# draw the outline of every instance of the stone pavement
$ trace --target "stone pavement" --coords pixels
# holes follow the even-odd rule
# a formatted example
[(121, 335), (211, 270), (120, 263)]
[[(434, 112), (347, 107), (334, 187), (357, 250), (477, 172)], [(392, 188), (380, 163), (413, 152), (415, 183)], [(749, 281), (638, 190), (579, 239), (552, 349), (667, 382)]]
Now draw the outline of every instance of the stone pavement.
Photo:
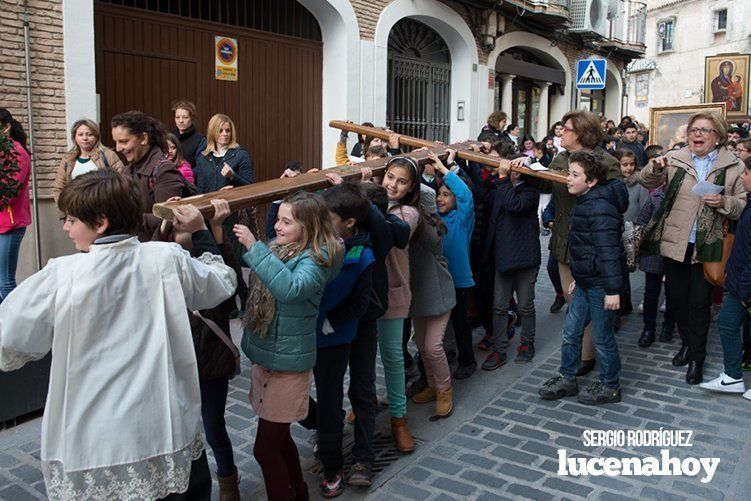
[[(751, 456), (745, 452), (751, 447), (751, 403), (738, 396), (712, 396), (683, 382), (684, 369), (671, 367), (670, 360), (679, 343), (658, 343), (645, 350), (635, 346), (642, 320), (637, 311), (626, 317), (617, 336), (623, 364), (623, 402), (600, 407), (582, 406), (573, 397), (549, 403), (537, 398), (537, 388), (558, 369), (563, 313), (554, 315), (547, 312), (554, 293), (543, 268), (537, 287), (537, 355), (531, 364), (523, 365), (509, 364), (494, 372), (478, 371), (471, 379), (454, 382), (455, 410), (451, 417), (431, 423), (432, 407), (409, 404), (409, 425), (419, 442), (416, 452), (405, 456), (395, 452), (388, 441), (388, 413), (383, 407), (378, 417), (378, 474), (371, 490), (348, 489), (340, 499), (579, 499), (747, 499), (751, 488)], [(671, 457), (718, 457), (721, 461), (712, 482), (701, 484), (699, 476), (595, 476), (579, 477), (558, 475), (558, 449), (565, 449), (570, 457), (660, 457), (660, 447), (586, 447), (581, 439), (584, 430), (656, 430), (662, 428), (670, 430), (693, 430), (692, 447), (668, 447)], [(44, 487), (39, 466), (39, 419), (0, 432), (0, 500), (44, 499)], [(247, 362), (242, 375), (232, 380), (226, 417), (241, 476), (243, 499), (265, 499), (262, 477), (251, 451), (257, 423), (246, 399), (250, 383)], [(311, 433), (298, 426), (292, 426), (313, 498), (320, 498), (317, 488), (319, 465), (312, 455)], [(722, 369), (718, 335), (713, 324), (704, 378), (713, 377)], [(635, 308), (642, 295), (642, 273), (631, 275)], [(379, 398), (386, 399), (381, 366), (377, 369)], [(579, 380), (581, 389), (596, 378), (596, 371)], [(345, 443), (351, 443), (351, 426), (346, 427)], [(240, 337), (239, 323), (234, 325), (233, 337)], [(519, 337), (515, 337), (509, 350), (514, 349)], [(483, 352), (477, 352), (478, 362), (482, 361)]]

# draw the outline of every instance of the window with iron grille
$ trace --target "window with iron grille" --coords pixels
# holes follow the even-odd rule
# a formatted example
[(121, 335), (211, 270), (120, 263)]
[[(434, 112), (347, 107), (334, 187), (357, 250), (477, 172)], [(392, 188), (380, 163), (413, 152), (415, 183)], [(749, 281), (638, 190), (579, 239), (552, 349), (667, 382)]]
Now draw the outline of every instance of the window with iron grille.
[(142, 9), (160, 13), (174, 15), (235, 26), (311, 40), (322, 41), (321, 31), (317, 21), (309, 11), (295, 0), (96, 0), (100, 3)]

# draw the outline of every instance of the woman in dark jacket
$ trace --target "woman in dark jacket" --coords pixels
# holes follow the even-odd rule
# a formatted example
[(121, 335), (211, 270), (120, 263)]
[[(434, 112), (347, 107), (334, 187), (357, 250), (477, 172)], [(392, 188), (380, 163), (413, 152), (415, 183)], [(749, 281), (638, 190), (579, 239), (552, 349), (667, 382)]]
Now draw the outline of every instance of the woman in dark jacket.
[(141, 189), (144, 223), (138, 236), (140, 241), (149, 241), (162, 222), (151, 213), (153, 205), (183, 194), (183, 177), (165, 155), (167, 150), (166, 133), (162, 124), (140, 111), (129, 111), (117, 115), (111, 120), (112, 137), (116, 144), (116, 151), (124, 156), (127, 162), (125, 171), (135, 178)]
[[(230, 118), (223, 114), (216, 114), (210, 119), (207, 129), (206, 149), (197, 155), (194, 173), (195, 183), (200, 193), (205, 193), (217, 191), (226, 186), (241, 186), (250, 184), (254, 182), (253, 163), (251, 157), (237, 142), (237, 132), (234, 124)], [(232, 229), (235, 224), (239, 223), (238, 213), (234, 213), (225, 220), (223, 226), (226, 237), (235, 251), (239, 261), (244, 251), (236, 238)], [(237, 293), (243, 308), (246, 303), (248, 291), (245, 279), (239, 280)], [(242, 308), (232, 315), (242, 316)]]
[(206, 137), (196, 131), (194, 123), (197, 118), (196, 106), (191, 101), (181, 100), (175, 103), (172, 108), (176, 129), (173, 133), (178, 137), (180, 144), (183, 157), (194, 169), (195, 165), (195, 160), (199, 153), (206, 149)]
[(206, 149), (197, 155), (194, 173), (197, 187), (203, 193), (217, 191), (226, 186), (241, 186), (253, 183), (254, 179), (252, 159), (248, 154), (237, 142), (237, 133), (234, 124), (230, 118), (223, 114), (216, 114), (210, 120), (207, 129)]

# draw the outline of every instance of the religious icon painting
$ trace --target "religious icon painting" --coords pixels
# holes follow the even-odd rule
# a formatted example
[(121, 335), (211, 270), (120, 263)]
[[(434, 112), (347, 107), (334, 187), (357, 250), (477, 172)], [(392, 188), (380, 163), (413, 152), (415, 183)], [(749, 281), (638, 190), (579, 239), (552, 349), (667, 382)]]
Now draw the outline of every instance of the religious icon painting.
[(663, 107), (656, 107), (650, 108), (650, 142), (653, 144), (658, 144), (668, 149), (672, 149), (677, 143), (685, 143), (687, 140), (687, 131), (689, 118), (695, 113), (704, 112), (710, 112), (715, 113), (725, 120), (726, 118), (726, 105), (723, 101), (718, 103), (696, 104), (692, 105)]
[(749, 72), (749, 61), (751, 57), (749, 54), (724, 54), (705, 57), (705, 81), (704, 90), (706, 103), (725, 103), (728, 120), (744, 117), (748, 114)]

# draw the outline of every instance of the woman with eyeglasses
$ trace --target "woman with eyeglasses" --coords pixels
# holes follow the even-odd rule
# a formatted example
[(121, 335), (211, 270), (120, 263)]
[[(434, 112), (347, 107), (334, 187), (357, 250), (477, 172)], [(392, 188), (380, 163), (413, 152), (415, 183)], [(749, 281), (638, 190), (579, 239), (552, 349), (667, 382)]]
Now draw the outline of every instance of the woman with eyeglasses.
[[(712, 286), (704, 277), (703, 263), (721, 261), (723, 252), (723, 227), (726, 220), (738, 220), (744, 206), (745, 193), (741, 177), (743, 165), (727, 148), (727, 124), (717, 114), (707, 112), (694, 114), (688, 121), (687, 146), (652, 160), (638, 175), (646, 187), (653, 188), (666, 182), (665, 200), (653, 217), (654, 231), (645, 231), (641, 248), (643, 252), (658, 251), (665, 260), (666, 285), (670, 290), (667, 307), (671, 309), (676, 320), (683, 345), (672, 361), (674, 366), (688, 365), (685, 381), (692, 386), (702, 382), (707, 336), (711, 318)], [(721, 193), (699, 196), (691, 190), (701, 181), (722, 186)]]

